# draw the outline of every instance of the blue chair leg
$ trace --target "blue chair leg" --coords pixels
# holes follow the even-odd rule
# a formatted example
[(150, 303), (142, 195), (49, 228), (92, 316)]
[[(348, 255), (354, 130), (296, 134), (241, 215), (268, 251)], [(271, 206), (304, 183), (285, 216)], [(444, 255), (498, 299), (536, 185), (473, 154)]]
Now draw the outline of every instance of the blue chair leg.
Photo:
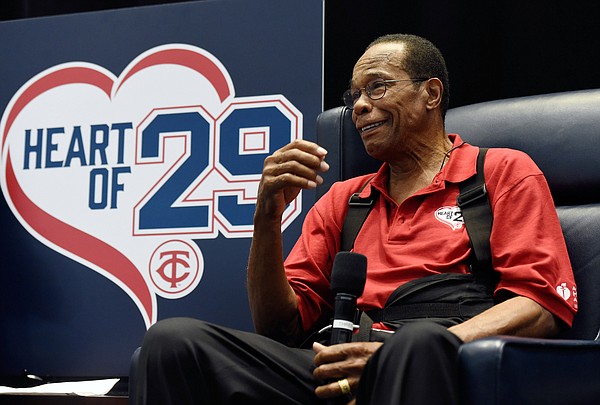
[(132, 356), (130, 364), (129, 381), (129, 385), (128, 389), (129, 395), (129, 404), (133, 405), (137, 404), (136, 391), (136, 382), (139, 359), (140, 352), (141, 348), (137, 348), (134, 352)]

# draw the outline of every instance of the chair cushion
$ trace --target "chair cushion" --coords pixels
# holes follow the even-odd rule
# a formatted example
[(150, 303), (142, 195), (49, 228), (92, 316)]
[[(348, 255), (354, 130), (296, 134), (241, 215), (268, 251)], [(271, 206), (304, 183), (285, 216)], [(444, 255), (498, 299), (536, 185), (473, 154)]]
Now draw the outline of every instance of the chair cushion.
[(446, 119), (446, 129), (448, 133), (458, 132), (464, 140), (483, 147), (506, 147), (521, 150), (529, 154), (545, 174), (557, 205), (596, 202), (600, 201), (600, 89), (595, 89), (500, 100), (470, 105), (449, 110)]

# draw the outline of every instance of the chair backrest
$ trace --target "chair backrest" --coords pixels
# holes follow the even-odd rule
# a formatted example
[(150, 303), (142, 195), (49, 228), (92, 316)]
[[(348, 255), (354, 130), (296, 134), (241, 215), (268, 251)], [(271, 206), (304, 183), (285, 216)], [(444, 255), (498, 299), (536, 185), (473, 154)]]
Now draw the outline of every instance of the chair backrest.
[[(562, 337), (576, 339), (597, 339), (600, 329), (600, 107), (600, 89), (506, 99), (481, 103), (449, 110), (446, 119), (446, 129), (448, 133), (459, 133), (464, 140), (475, 145), (485, 147), (506, 147), (521, 150), (529, 154), (544, 173), (548, 181), (560, 219), (576, 279), (579, 308), (573, 327)], [(351, 121), (351, 112), (344, 106), (322, 112), (317, 121), (317, 141), (330, 152), (327, 159), (331, 169), (324, 177), (324, 184), (318, 192), (320, 197), (335, 181), (376, 171), (380, 163), (366, 154), (360, 138)]]

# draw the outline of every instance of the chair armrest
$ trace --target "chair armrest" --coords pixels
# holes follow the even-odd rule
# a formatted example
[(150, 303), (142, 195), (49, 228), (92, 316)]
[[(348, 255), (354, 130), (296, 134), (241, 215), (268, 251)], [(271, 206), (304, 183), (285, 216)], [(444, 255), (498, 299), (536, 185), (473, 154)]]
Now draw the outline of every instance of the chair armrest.
[(136, 404), (138, 400), (137, 398), (136, 391), (137, 386), (139, 383), (137, 380), (138, 371), (139, 363), (139, 357), (141, 348), (139, 346), (132, 355), (130, 364), (129, 381), (128, 394), (129, 392), (129, 404)]
[(600, 403), (600, 342), (584, 340), (560, 340), (525, 338), (500, 336), (478, 340), (462, 345), (459, 351), (459, 373), (461, 404), (507, 404), (536, 404), (585, 404)]

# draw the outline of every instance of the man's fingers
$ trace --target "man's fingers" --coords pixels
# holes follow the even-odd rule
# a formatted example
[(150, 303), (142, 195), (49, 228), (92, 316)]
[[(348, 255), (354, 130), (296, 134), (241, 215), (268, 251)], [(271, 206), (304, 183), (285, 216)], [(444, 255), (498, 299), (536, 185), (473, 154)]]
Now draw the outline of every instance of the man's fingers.
[(330, 398), (349, 395), (346, 387), (350, 387), (350, 392), (352, 393), (356, 392), (357, 386), (358, 388), (359, 378), (355, 377), (349, 377), (345, 378), (340, 378), (326, 384), (319, 386), (315, 389), (315, 394), (320, 398)]
[(323, 159), (327, 154), (327, 150), (315, 143), (310, 141), (298, 139), (291, 142), (285, 146), (279, 149), (283, 151), (292, 149), (296, 149), (304, 151), (310, 153)]
[[(318, 184), (321, 184), (323, 180), (321, 176), (313, 169), (296, 161), (288, 161), (280, 164), (266, 166), (263, 172), (263, 176), (275, 179), (279, 179), (296, 186), (303, 186), (301, 179), (312, 181)], [(299, 181), (295, 185), (294, 181)]]
[(313, 189), (324, 182), (321, 173), (329, 169), (329, 165), (324, 161), (327, 151), (313, 142), (302, 140), (296, 140), (278, 150), (265, 159), (257, 198), (257, 216), (277, 217), (281, 215), (286, 207), (299, 193), (303, 189)]
[(329, 169), (329, 166), (323, 159), (326, 153), (324, 149), (313, 143), (304, 141), (287, 145), (265, 159), (262, 181), (265, 183), (266, 188), (274, 191), (288, 187), (307, 188), (313, 188), (323, 183), (323, 179), (319, 174)]
[(274, 153), (265, 160), (265, 166), (274, 165), (284, 165), (289, 162), (296, 162), (314, 171), (323, 172), (329, 170), (329, 165), (324, 161), (325, 155), (316, 154), (314, 150), (308, 151), (301, 149), (284, 147)]

